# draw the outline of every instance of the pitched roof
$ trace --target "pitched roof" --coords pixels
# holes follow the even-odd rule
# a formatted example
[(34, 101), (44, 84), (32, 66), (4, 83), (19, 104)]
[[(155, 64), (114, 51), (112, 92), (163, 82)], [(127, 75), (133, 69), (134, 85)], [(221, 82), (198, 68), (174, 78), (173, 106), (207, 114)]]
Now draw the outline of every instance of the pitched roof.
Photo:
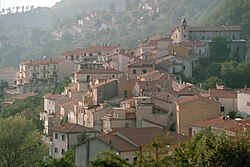
[(29, 97), (32, 97), (37, 95), (37, 93), (24, 93), (26, 94), (16, 96), (15, 98), (14, 96), (14, 99), (19, 100), (23, 100)]
[(58, 106), (63, 107), (67, 107), (73, 105), (78, 104), (79, 100), (77, 99), (72, 99), (72, 100), (58, 104)]
[(235, 90), (229, 89), (210, 89), (208, 90), (210, 97), (226, 98), (236, 98), (237, 96), (237, 94)]
[(158, 40), (161, 41), (174, 41), (172, 39), (167, 36), (163, 36), (165, 37), (162, 37)]
[(154, 74), (159, 73), (159, 71), (155, 70), (153, 70), (153, 71), (145, 73), (146, 74), (142, 74), (137, 77), (140, 77), (142, 78), (150, 76)]
[[(162, 129), (154, 127), (149, 127), (145, 128), (120, 128), (114, 129), (113, 133), (116, 132), (121, 134), (125, 136), (129, 139), (131, 140), (140, 146), (144, 146), (149, 144), (154, 140), (156, 136), (163, 134), (165, 132)], [(111, 131), (110, 134), (112, 133)]]
[(199, 95), (196, 95), (192, 96), (187, 96), (177, 99), (176, 102), (177, 104), (181, 104), (188, 103), (194, 101), (200, 100), (205, 101), (209, 103), (218, 103), (219, 105), (219, 102), (214, 100), (215, 99), (210, 99), (205, 97), (197, 96)]
[(85, 131), (89, 132), (94, 131), (93, 129), (89, 128), (83, 126), (78, 124), (66, 123), (67, 124), (57, 126), (51, 129), (51, 130), (55, 132), (70, 133), (76, 133), (87, 132)]
[(112, 51), (116, 49), (117, 48), (119, 48), (119, 46), (91, 46), (87, 48), (78, 48), (74, 50), (64, 52), (63, 55), (76, 55), (74, 54), (80, 55), (86, 53), (92, 53), (105, 52)]
[(76, 74), (114, 74), (123, 73), (123, 72), (113, 69), (82, 69), (78, 71), (77, 70)]
[(222, 25), (224, 26), (189, 26), (188, 29), (190, 31), (240, 31), (241, 29), (241, 27), (237, 25), (235, 26), (226, 26)]
[(118, 151), (132, 151), (140, 149), (138, 148), (126, 141), (120, 137), (116, 135), (103, 135), (105, 136), (101, 136), (95, 137), (98, 139), (109, 145), (111, 145), (111, 147)]
[(205, 42), (195, 41), (183, 41), (177, 44), (188, 47), (192, 47), (197, 46), (197, 47), (206, 46), (209, 44)]
[(129, 67), (136, 67), (149, 66), (153, 66), (154, 63), (156, 63), (152, 60), (140, 60), (133, 62), (127, 65)]
[(61, 58), (49, 58), (51, 59), (47, 59), (33, 60), (28, 60), (30, 61), (23, 62), (20, 64), (27, 65), (41, 65), (56, 64), (64, 61), (67, 59)]
[(113, 78), (113, 79), (106, 80), (101, 82), (97, 84), (92, 86), (92, 88), (96, 88), (102, 86), (113, 82), (117, 82), (118, 84), (118, 79)]
[(53, 99), (54, 100), (58, 98), (62, 97), (64, 96), (60, 94), (56, 94), (48, 93), (44, 95), (43, 98), (48, 99)]

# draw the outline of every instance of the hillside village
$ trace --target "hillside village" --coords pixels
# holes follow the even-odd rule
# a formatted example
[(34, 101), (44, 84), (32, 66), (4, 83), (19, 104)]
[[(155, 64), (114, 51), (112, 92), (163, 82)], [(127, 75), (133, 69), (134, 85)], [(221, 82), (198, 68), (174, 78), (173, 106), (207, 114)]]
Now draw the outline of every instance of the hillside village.
[[(249, 130), (249, 117), (250, 111), (249, 106), (250, 90), (247, 86), (231, 89), (218, 82), (215, 88), (203, 89), (202, 85), (196, 85), (183, 79), (193, 77), (193, 68), (199, 64), (201, 59), (210, 57), (210, 46), (216, 36), (221, 36), (229, 40), (230, 55), (239, 54), (239, 61), (245, 61), (246, 40), (242, 39), (241, 26), (190, 26), (187, 19), (183, 19), (173, 30), (164, 36), (159, 35), (153, 36), (141, 41), (136, 49), (124, 49), (118, 43), (116, 46), (105, 43), (101, 45), (94, 45), (84, 48), (77, 48), (62, 53), (61, 58), (47, 58), (25, 61), (20, 64), (18, 72), (13, 76), (14, 70), (10, 68), (0, 71), (0, 79), (3, 75), (9, 84), (15, 86), (4, 89), (5, 103), (11, 105), (14, 101), (23, 100), (55, 87), (57, 83), (64, 82), (65, 78), (70, 78), (70, 83), (64, 87), (63, 93), (47, 93), (43, 95), (43, 110), (40, 114), (40, 118), (44, 123), (43, 136), (49, 145), (49, 157), (54, 158), (61, 158), (68, 150), (75, 149), (74, 166), (80, 167), (89, 166), (90, 162), (100, 155), (100, 151), (114, 151), (123, 159), (132, 164), (136, 162), (138, 158), (134, 152), (141, 152), (157, 135), (166, 134), (172, 139), (169, 145), (169, 154), (180, 143), (185, 142), (203, 129), (209, 127), (216, 133), (224, 132), (231, 135)], [(87, 135), (86, 140), (78, 142), (78, 136), (83, 133)], [(106, 25), (101, 25), (104, 30)], [(79, 23), (83, 24), (84, 20)]]

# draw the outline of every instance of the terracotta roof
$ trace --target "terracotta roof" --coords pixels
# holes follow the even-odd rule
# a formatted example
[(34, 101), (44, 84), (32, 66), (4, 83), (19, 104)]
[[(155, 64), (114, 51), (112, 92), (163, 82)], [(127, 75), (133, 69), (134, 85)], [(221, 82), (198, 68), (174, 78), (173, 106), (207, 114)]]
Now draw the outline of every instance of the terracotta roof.
[(114, 132), (117, 132), (125, 136), (140, 146), (144, 146), (151, 143), (157, 135), (163, 134), (164, 131), (162, 129), (154, 127), (148, 127), (146, 128), (120, 128), (114, 129)]
[(210, 99), (205, 97), (197, 96), (199, 95), (196, 95), (192, 96), (188, 96), (177, 99), (176, 102), (177, 104), (181, 104), (188, 103), (194, 101), (200, 100), (205, 101), (211, 103), (218, 103), (219, 105), (218, 101), (213, 100), (215, 99)]
[(77, 99), (72, 99), (72, 100), (58, 104), (58, 106), (63, 107), (69, 107), (67, 106), (78, 104), (79, 100)]
[(106, 80), (101, 82), (97, 84), (92, 86), (92, 88), (96, 88), (102, 86), (113, 82), (117, 82), (118, 84), (118, 79), (113, 78), (113, 79)]
[(226, 98), (236, 98), (237, 96), (237, 94), (235, 90), (223, 89), (209, 89), (208, 91), (210, 95), (210, 97)]
[(172, 39), (167, 36), (163, 36), (165, 37), (162, 37), (158, 40), (161, 41), (174, 41)]
[(56, 64), (64, 61), (67, 59), (61, 58), (49, 58), (51, 59), (46, 59), (34, 60), (30, 60), (22, 63), (20, 64), (27, 65), (43, 65), (52, 64)]
[(53, 99), (54, 100), (58, 98), (62, 97), (64, 96), (60, 94), (56, 94), (48, 93), (47, 94), (43, 96), (43, 98), (48, 99)]
[(105, 52), (112, 51), (120, 47), (117, 46), (91, 46), (87, 48), (80, 48), (73, 50), (64, 52), (63, 55), (77, 55), (75, 54), (80, 55), (86, 53), (92, 53)]
[(19, 100), (23, 100), (29, 97), (32, 97), (37, 95), (37, 93), (27, 93), (25, 94), (16, 96), (15, 98), (14, 96), (14, 99)]
[[(212, 127), (222, 129), (233, 132), (244, 132), (247, 128), (248, 131), (250, 128), (249, 124), (247, 122), (250, 120), (242, 120), (240, 121), (231, 119), (233, 120), (230, 120), (224, 119), (221, 117), (215, 117), (217, 118), (213, 118), (202, 121), (197, 122), (190, 125), (191, 126), (202, 127), (200, 128)], [(246, 129), (244, 129), (245, 127)]]
[(247, 89), (241, 89), (237, 90), (237, 92), (248, 93), (250, 93), (250, 88), (245, 88)]
[(197, 46), (197, 47), (206, 46), (209, 44), (205, 42), (195, 41), (183, 41), (177, 44), (188, 47), (192, 47)]
[(103, 135), (105, 136), (101, 136), (95, 137), (98, 139), (109, 145), (113, 146), (111, 147), (118, 151), (124, 152), (129, 151), (134, 151), (139, 149), (120, 137), (116, 135)]
[(148, 72), (144, 74), (139, 75), (138, 77), (145, 78), (143, 77), (147, 77), (154, 74), (159, 73), (160, 72), (156, 70), (152, 70), (154, 71)]
[(153, 65), (155, 62), (151, 60), (140, 60), (133, 62), (127, 65), (129, 67), (136, 67), (149, 66), (153, 66)]
[(66, 123), (67, 124), (57, 126), (51, 129), (51, 130), (55, 132), (70, 133), (76, 133), (87, 132), (85, 131), (89, 132), (94, 131), (93, 129), (89, 128), (83, 126), (78, 124)]
[(157, 89), (161, 88), (155, 83), (151, 81), (137, 81), (138, 85), (139, 83), (140, 89), (148, 90), (157, 91), (159, 90)]
[(237, 26), (189, 26), (188, 29), (190, 31), (240, 31), (241, 29), (241, 27), (236, 25)]
[(78, 71), (77, 70), (76, 74), (114, 74), (123, 73), (123, 72), (113, 69), (83, 69)]

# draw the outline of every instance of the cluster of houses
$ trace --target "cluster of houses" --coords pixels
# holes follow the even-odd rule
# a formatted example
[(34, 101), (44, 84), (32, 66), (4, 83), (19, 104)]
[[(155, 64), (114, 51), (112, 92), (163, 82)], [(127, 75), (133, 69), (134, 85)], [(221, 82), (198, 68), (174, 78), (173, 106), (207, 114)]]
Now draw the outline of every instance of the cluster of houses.
[[(66, 77), (71, 76), (71, 83), (64, 90), (62, 94), (49, 93), (44, 95), (44, 111), (40, 116), (44, 123), (44, 135), (51, 137), (50, 146), (50, 157), (59, 159), (67, 150), (75, 149), (75, 166), (79, 167), (86, 166), (104, 151), (113, 151), (131, 164), (136, 162), (137, 158), (135, 152), (142, 152), (158, 135), (167, 135), (169, 139), (169, 154), (178, 143), (183, 142), (205, 127), (211, 127), (215, 131), (224, 131), (232, 136), (237, 132), (245, 132), (249, 127), (249, 120), (246, 119), (250, 113), (250, 89), (246, 88), (233, 90), (218, 84), (216, 89), (205, 90), (190, 83), (181, 81), (181, 75), (192, 79), (192, 68), (200, 58), (209, 56), (209, 44), (212, 38), (220, 35), (230, 39), (231, 53), (238, 52), (244, 61), (245, 40), (241, 39), (241, 30), (239, 26), (222, 26), (214, 27), (202, 26), (196, 27), (188, 26), (185, 18), (168, 36), (155, 36), (140, 42), (137, 49), (131, 50), (125, 50), (117, 46), (110, 46), (105, 44), (101, 46), (91, 46), (87, 48), (81, 48), (63, 53), (61, 58), (34, 60), (21, 63), (19, 71), (16, 77), (17, 91), (21, 96), (34, 95), (29, 92), (38, 92), (53, 87), (56, 82), (60, 82)], [(228, 119), (227, 114), (231, 112), (237, 112), (242, 119)], [(78, 140), (81, 135), (85, 135), (85, 140)]]

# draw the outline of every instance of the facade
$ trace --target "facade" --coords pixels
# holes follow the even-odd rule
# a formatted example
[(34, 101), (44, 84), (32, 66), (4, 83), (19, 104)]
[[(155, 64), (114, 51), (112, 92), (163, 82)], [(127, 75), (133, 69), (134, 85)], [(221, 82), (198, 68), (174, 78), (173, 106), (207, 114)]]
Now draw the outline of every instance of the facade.
[(250, 115), (250, 89), (246, 88), (247, 89), (244, 89), (237, 91), (237, 105), (239, 114), (244, 118), (245, 118), (249, 117), (247, 116)]
[(114, 53), (119, 52), (119, 46), (112, 46), (104, 45), (102, 46), (91, 46), (87, 48), (79, 48), (71, 51), (67, 51), (63, 53), (63, 58), (73, 61), (75, 63), (79, 63), (84, 61), (95, 60), (102, 61), (106, 61), (104, 60), (103, 60), (103, 56), (105, 56)]
[[(101, 156), (102, 152), (107, 151), (111, 151), (113, 152), (131, 164), (133, 164), (140, 158), (136, 156), (136, 152), (144, 151), (146, 146), (152, 143), (155, 138), (160, 135), (164, 135), (171, 139), (171, 142), (169, 144), (169, 151), (177, 144), (183, 142), (187, 140), (186, 136), (181, 135), (171, 132), (165, 131), (159, 128), (153, 127), (146, 128), (119, 128), (103, 136), (98, 136), (94, 138), (90, 139), (83, 143), (76, 146), (75, 149), (75, 167), (88, 167), (90, 162), (99, 156)], [(148, 153), (149, 157), (154, 157), (153, 153)]]
[(208, 93), (211, 98), (215, 98), (221, 105), (221, 112), (225, 112), (227, 114), (232, 111), (237, 112), (237, 93), (236, 91), (231, 89), (226, 89), (227, 88), (223, 89), (210, 89), (209, 88)]
[(245, 60), (246, 50), (246, 40), (242, 39), (242, 34), (241, 32), (242, 30), (240, 26), (223, 26), (225, 25), (219, 26), (189, 26), (186, 21), (187, 20), (183, 19), (181, 25), (177, 27), (171, 32), (171, 36), (170, 37), (175, 43), (179, 43), (187, 40), (194, 41), (199, 41), (211, 43), (213, 38), (220, 36), (221, 37), (225, 37), (229, 42), (229, 47), (231, 51), (231, 55), (236, 54), (240, 55), (239, 56), (239, 60), (243, 61)]
[(137, 77), (138, 76), (142, 74), (146, 74), (145, 73), (153, 71), (155, 67), (154, 62), (155, 61), (149, 60), (140, 60), (136, 61), (127, 65), (127, 78), (130, 79), (136, 79)]
[(78, 144), (78, 136), (83, 133), (94, 133), (94, 130), (89, 128), (87, 128), (81, 125), (75, 124), (67, 123), (64, 125), (60, 125), (53, 128), (52, 129), (53, 134), (52, 139), (52, 141), (50, 147), (50, 154), (52, 158), (61, 158), (65, 152), (73, 148), (74, 145)]
[(41, 84), (46, 84), (55, 83), (63, 81), (65, 77), (68, 77), (73, 74), (73, 63), (70, 61), (65, 59), (59, 58), (49, 58), (51, 59), (32, 60), (25, 62), (21, 63), (20, 66), (19, 71), (19, 75), (16, 79), (16, 84), (19, 85), (23, 85), (28, 84), (32, 85)]
[(58, 125), (60, 120), (59, 117), (60, 109), (59, 104), (64, 103), (70, 100), (68, 97), (60, 95), (61, 94), (53, 94), (49, 93), (43, 96), (44, 100), (44, 112), (40, 114), (40, 119), (44, 121), (44, 129), (43, 133), (46, 135), (51, 135), (50, 129), (56, 125)]
[(221, 105), (216, 101), (212, 99), (207, 98), (198, 96), (199, 95), (194, 95), (196, 96), (184, 97), (176, 100), (176, 107), (177, 127), (177, 133), (188, 135), (189, 135), (189, 127), (192, 123), (204, 120), (215, 117), (217, 117), (221, 115), (220, 109)]
[(106, 100), (113, 97), (118, 96), (118, 88), (119, 80), (117, 79), (109, 79), (111, 80), (106, 80), (97, 84), (92, 86), (92, 100), (93, 104), (97, 105), (104, 102)]

